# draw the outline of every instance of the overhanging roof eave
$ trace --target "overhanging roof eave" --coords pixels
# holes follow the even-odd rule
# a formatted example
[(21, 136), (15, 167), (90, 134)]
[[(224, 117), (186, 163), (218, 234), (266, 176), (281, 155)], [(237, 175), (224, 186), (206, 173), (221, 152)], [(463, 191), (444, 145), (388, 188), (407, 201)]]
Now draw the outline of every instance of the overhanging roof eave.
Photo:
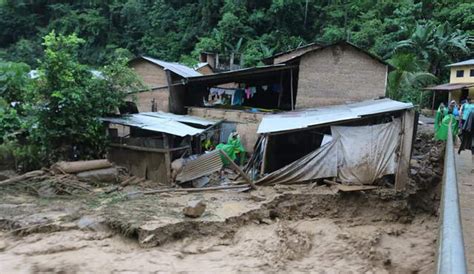
[(294, 65), (280, 64), (275, 65), (265, 66), (237, 70), (207, 75), (190, 77), (186, 78), (187, 83), (212, 82), (220, 82), (224, 83), (228, 82), (232, 82), (236, 79), (241, 78), (258, 75), (259, 74), (264, 74), (271, 73), (277, 71), (287, 70), (298, 67)]

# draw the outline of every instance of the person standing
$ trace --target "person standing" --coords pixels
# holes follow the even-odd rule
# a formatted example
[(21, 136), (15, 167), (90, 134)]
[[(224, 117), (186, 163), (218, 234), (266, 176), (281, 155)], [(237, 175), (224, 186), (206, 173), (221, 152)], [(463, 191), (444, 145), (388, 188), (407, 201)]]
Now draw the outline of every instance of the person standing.
[(461, 123), (460, 123), (462, 128), (463, 126), (463, 125), (468, 118), (470, 113), (473, 111), (474, 111), (474, 104), (472, 104), (471, 99), (472, 98), (468, 98), (464, 101), (467, 101), (461, 106), (460, 113)]
[[(461, 144), (458, 151), (458, 155), (462, 151), (466, 149), (467, 150), (471, 150), (472, 164), (473, 167), (474, 165), (474, 111), (470, 111), (472, 112), (469, 112), (469, 116), (467, 118), (464, 122), (461, 137)], [(471, 173), (474, 173), (474, 167), (471, 171)]]
[(447, 109), (447, 114), (443, 117), (441, 122), (438, 127), (435, 133), (435, 140), (439, 140), (443, 141), (447, 140), (448, 134), (448, 129), (451, 124), (452, 135), (456, 137), (458, 130), (458, 121), (453, 113), (453, 109)]
[(445, 103), (440, 103), (439, 107), (436, 113), (434, 125), (435, 134), (438, 131), (443, 119), (446, 114), (447, 116), (447, 110), (444, 104)]

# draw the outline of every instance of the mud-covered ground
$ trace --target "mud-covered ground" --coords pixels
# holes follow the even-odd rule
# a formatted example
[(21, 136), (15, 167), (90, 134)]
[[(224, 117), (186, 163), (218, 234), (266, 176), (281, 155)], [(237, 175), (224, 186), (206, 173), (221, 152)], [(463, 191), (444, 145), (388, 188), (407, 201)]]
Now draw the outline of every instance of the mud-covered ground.
[[(31, 272), (59, 272), (63, 273), (90, 272), (261, 272), (382, 273), (433, 273), (438, 224), (436, 215), (438, 199), (442, 149), (431, 143), (428, 135), (417, 137), (408, 191), (400, 194), (387, 187), (371, 191), (348, 193), (336, 192), (327, 186), (301, 185), (262, 187), (252, 192), (239, 192), (235, 190), (197, 193), (165, 193), (150, 195), (124, 195), (128, 191), (71, 196), (42, 198), (13, 189), (1, 189), (0, 194), (0, 273)], [(200, 200), (206, 204), (206, 210), (200, 218), (192, 219), (184, 216), (182, 211), (189, 201)]]

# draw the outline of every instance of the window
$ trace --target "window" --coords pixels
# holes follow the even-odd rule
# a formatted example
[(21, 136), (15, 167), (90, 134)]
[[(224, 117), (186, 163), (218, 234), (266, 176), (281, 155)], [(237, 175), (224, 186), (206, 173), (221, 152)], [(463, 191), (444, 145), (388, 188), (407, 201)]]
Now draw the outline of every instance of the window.
[(457, 70), (456, 73), (456, 77), (461, 78), (459, 77), (464, 77), (464, 70)]
[(474, 69), (471, 69), (470, 72), (470, 77), (474, 77)]

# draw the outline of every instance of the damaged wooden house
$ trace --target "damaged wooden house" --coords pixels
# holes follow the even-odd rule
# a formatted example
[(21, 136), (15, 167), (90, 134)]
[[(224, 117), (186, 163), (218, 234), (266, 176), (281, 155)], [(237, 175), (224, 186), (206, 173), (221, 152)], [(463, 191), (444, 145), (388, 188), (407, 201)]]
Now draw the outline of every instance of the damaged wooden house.
[(110, 142), (108, 150), (108, 158), (111, 162), (124, 167), (133, 175), (153, 181), (168, 184), (172, 184), (171, 169), (171, 162), (179, 158), (202, 153), (202, 140), (211, 139), (219, 135), (219, 121), (210, 120), (186, 115), (179, 115), (162, 112), (145, 112), (143, 113), (124, 115), (117, 117), (106, 117), (100, 119), (107, 125)]
[(378, 99), (349, 104), (309, 109), (302, 111), (296, 111), (264, 116), (258, 130), (260, 137), (254, 153), (247, 166), (246, 170), (252, 177), (258, 179), (256, 184), (276, 184), (312, 182), (323, 179), (327, 179), (345, 184), (360, 185), (369, 185), (384, 177), (395, 184), (395, 189), (402, 190), (408, 180), (409, 165), (413, 140), (416, 133), (417, 118), (412, 103), (404, 103), (387, 99)]

